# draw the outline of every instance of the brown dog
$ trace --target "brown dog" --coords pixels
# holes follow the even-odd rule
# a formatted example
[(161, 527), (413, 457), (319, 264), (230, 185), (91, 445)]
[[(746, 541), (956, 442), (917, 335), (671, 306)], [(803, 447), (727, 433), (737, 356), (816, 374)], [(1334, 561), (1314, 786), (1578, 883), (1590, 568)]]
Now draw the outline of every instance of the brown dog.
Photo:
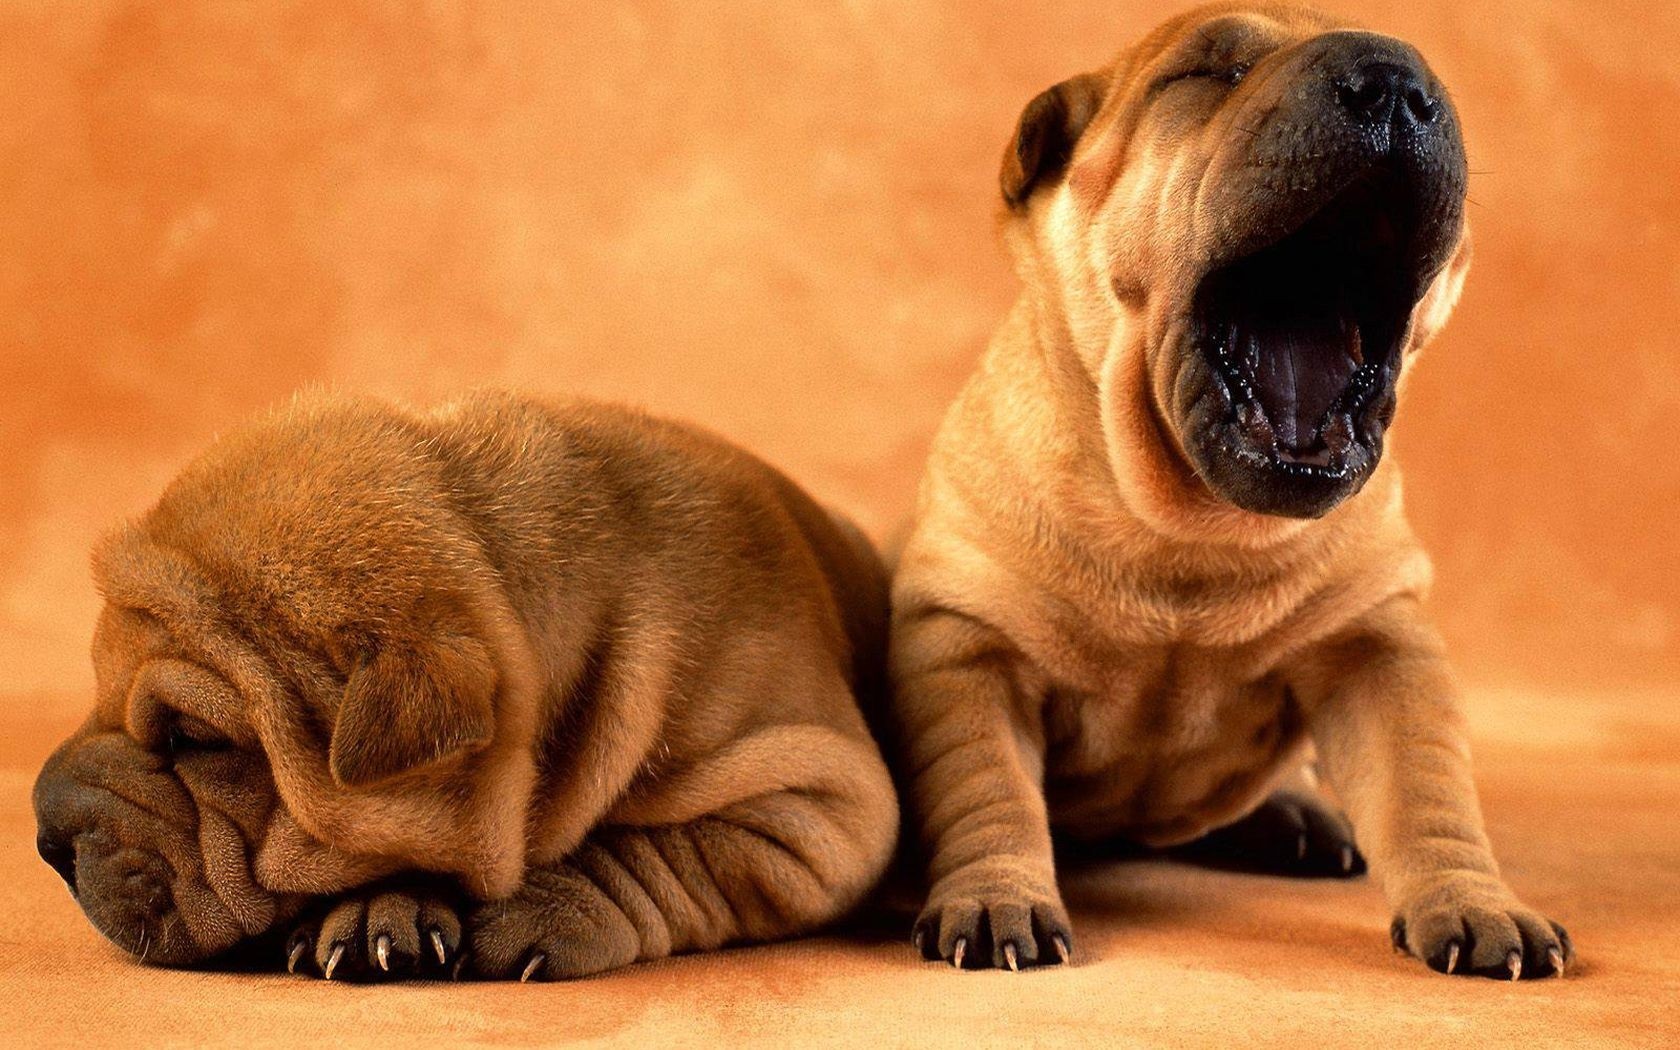
[(109, 939), (153, 963), (191, 963), (302, 916), (288, 952), (293, 967), (307, 951), (322, 975), (374, 977), (466, 969), (483, 977), (570, 978), (676, 952), (796, 935), (839, 916), (870, 891), (894, 850), (897, 801), (858, 702), (882, 688), (886, 574), (865, 539), (759, 460), (695, 430), (606, 407), (481, 395), (421, 416), (370, 402), (327, 399), (295, 406), (217, 444), (170, 485), (156, 508), (98, 550), (95, 571), (107, 603), (92, 647), (99, 688), (94, 715), (48, 762), (35, 788), (40, 848)]
[(1052, 866), (1052, 829), (1074, 840), (1123, 839), (1159, 848), (1215, 836), (1287, 871), (1351, 875), (1363, 866), (1341, 817), (1315, 795), (1307, 766), (1312, 745), (1395, 911), (1394, 942), (1445, 973), (1560, 974), (1571, 950), (1563, 930), (1518, 902), (1499, 877), (1479, 815), (1457, 700), (1441, 646), (1418, 605), (1431, 572), (1403, 517), (1398, 470), (1380, 455), (1404, 370), (1451, 313), (1469, 262), (1462, 210), (1467, 170), (1456, 117), (1444, 90), (1413, 48), (1295, 8), (1220, 5), (1169, 21), (1102, 70), (1063, 81), (1028, 104), (1003, 162), (1004, 231), (1026, 289), (940, 431), (895, 578), (891, 665), (906, 805), (928, 853), (930, 894), (914, 935), (924, 955), (975, 967), (1066, 961), (1072, 937)]

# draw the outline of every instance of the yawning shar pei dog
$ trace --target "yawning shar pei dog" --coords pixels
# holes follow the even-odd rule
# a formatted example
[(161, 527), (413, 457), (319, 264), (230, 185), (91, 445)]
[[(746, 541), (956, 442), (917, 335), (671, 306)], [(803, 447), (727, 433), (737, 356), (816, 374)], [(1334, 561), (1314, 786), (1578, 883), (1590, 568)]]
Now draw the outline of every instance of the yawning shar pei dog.
[(94, 567), (106, 604), (93, 642), (97, 706), (85, 725), (50, 758), (35, 787), (39, 847), (107, 938), (153, 963), (190, 964), (272, 930), (293, 965), (360, 979), (441, 972), (524, 978), (572, 978), (678, 952), (791, 936), (836, 918), (869, 893), (893, 852), (899, 818), (890, 779), (859, 705), (884, 687), (886, 574), (866, 540), (766, 465), (706, 434), (618, 409), (480, 395), (423, 415), (361, 400), (306, 400), (216, 444), (170, 485), (154, 509), (101, 544)]
[[(1069, 959), (1073, 935), (1058, 890), (1051, 835), (1167, 847), (1206, 838), (1284, 871), (1353, 875), (1369, 863), (1393, 907), (1393, 942), (1440, 971), (1517, 977), (1561, 973), (1572, 952), (1564, 930), (1519, 902), (1502, 880), (1482, 825), (1453, 677), (1420, 604), (1431, 570), (1404, 518), (1398, 470), (1381, 452), (1407, 368), (1449, 317), (1468, 269), (1465, 153), (1448, 93), (1413, 47), (1297, 8), (1215, 5), (1169, 21), (1102, 69), (1061, 82), (1028, 103), (1002, 165), (1003, 231), (1026, 289), (941, 428), (895, 576), (891, 659), (896, 740), (932, 889), (913, 935), (927, 958), (1007, 968)], [(1352, 824), (1316, 794), (1313, 753)]]

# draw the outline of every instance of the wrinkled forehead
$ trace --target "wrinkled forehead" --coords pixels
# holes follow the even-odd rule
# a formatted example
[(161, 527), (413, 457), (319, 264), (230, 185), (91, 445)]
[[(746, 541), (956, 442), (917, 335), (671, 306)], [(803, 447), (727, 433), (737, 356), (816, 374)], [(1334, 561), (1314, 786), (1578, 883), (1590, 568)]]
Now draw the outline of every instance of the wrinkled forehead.
[(1136, 45), (1123, 51), (1117, 63), (1133, 68), (1147, 67), (1151, 62), (1181, 53), (1249, 45), (1271, 49), (1307, 40), (1322, 33), (1352, 27), (1350, 21), (1308, 8), (1285, 5), (1218, 3), (1195, 8), (1163, 23)]
[(246, 720), (242, 694), (198, 652), (167, 627), (164, 621), (147, 611), (108, 603), (99, 617), (91, 653), (96, 679), (95, 721), (108, 728), (121, 728), (137, 738), (144, 738), (173, 713), (187, 714), (239, 737)]
[(125, 718), (134, 679), (139, 669), (148, 661), (169, 651), (171, 639), (162, 621), (142, 610), (107, 602), (100, 614), (94, 633), (90, 654), (96, 681), (95, 711), (101, 718), (111, 724), (120, 724)]
[(1350, 22), (1306, 8), (1275, 5), (1218, 4), (1192, 10), (1166, 22), (1136, 44), (1123, 50), (1115, 59), (1105, 116), (1111, 119), (1120, 111), (1134, 106), (1162, 74), (1189, 68), (1198, 63), (1251, 63), (1270, 53), (1306, 42), (1325, 33), (1354, 27)]
[(1225, 68), (1254, 64), (1266, 56), (1302, 44), (1331, 31), (1353, 28), (1352, 23), (1304, 7), (1227, 3), (1196, 8), (1167, 21), (1117, 55), (1107, 73), (1107, 92), (1096, 117), (1085, 131), (1069, 168), (1067, 182), (1076, 200), (1092, 207), (1099, 203), (1127, 160), (1127, 152), (1145, 119), (1173, 125), (1176, 115), (1155, 105), (1158, 86), (1165, 77), (1203, 67)]

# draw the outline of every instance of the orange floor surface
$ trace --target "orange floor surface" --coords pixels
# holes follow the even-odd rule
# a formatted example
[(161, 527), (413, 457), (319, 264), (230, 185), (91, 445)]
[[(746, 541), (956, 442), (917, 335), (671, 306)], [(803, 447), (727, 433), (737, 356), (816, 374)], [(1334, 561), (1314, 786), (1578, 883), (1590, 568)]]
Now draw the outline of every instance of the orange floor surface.
[[(1214, 872), (1158, 859), (1083, 866), (1063, 878), (1079, 939), (1077, 966), (1024, 973), (964, 972), (916, 960), (903, 936), (858, 934), (673, 959), (571, 984), (427, 984), (357, 986), (300, 977), (173, 972), (140, 965), (98, 937), (55, 876), (27, 847), (34, 825), (25, 800), (35, 769), (66, 722), (56, 717), (12, 718), (0, 730), (0, 916), (0, 1029), (12, 1046), (188, 1045), (406, 1047), (436, 1045), (515, 1047), (577, 1041), (643, 1047), (827, 1046), (1268, 1047), (1526, 1048), (1669, 1047), (1680, 1035), (1680, 712), (1666, 695), (1604, 697), (1477, 690), (1471, 702), (1480, 785), (1498, 854), (1516, 892), (1572, 929), (1581, 957), (1566, 978), (1513, 983), (1439, 976), (1390, 951), (1387, 910), (1371, 882), (1302, 881)], [(11, 697), (21, 707), (58, 707), (57, 697)]]

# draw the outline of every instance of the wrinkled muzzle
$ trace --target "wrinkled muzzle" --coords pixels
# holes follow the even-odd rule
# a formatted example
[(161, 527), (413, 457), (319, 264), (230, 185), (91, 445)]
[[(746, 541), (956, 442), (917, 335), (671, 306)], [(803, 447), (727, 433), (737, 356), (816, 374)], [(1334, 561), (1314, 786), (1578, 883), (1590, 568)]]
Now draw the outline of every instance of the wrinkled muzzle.
[[(168, 759), (146, 751), (120, 732), (80, 734), (59, 748), (48, 761), (34, 785), (38, 851), (63, 878), (95, 927), (111, 941), (146, 962), (178, 966), (200, 961), (274, 925), (283, 904), (251, 880), (247, 838), (261, 823), (244, 828), (230, 815), (200, 804)], [(228, 755), (229, 767), (239, 762), (240, 755)]]
[(1171, 395), (1190, 462), (1210, 487), (1227, 501), (1251, 512), (1306, 518), (1321, 516), (1361, 488), (1383, 453), (1415, 310), (1462, 241), (1466, 164), (1457, 119), (1443, 87), (1411, 47), (1370, 33), (1336, 32), (1314, 39), (1235, 89), (1220, 161), (1203, 182), (1202, 225), (1218, 232), (1190, 297), (1184, 365)]

